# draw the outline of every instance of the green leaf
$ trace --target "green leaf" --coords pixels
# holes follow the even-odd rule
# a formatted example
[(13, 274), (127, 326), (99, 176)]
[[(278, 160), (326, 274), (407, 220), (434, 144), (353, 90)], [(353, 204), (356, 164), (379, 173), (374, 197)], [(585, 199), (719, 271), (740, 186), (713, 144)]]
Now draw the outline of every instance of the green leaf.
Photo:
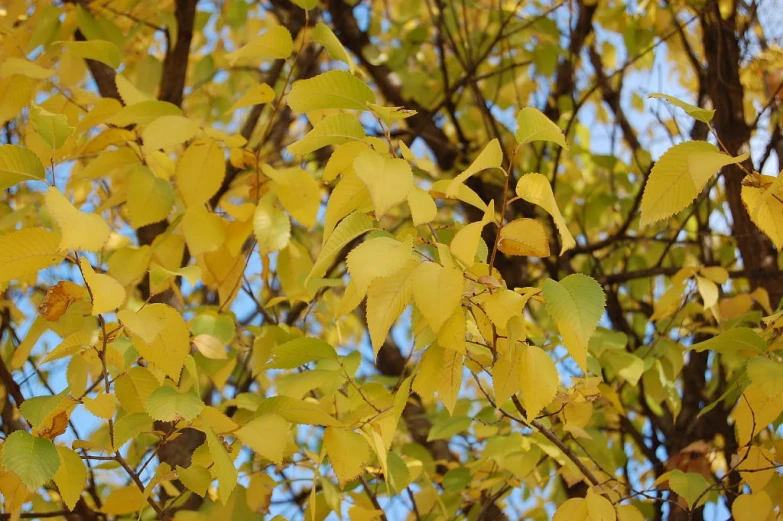
[(553, 122), (548, 119), (542, 112), (535, 108), (531, 107), (526, 107), (519, 111), (517, 118), (517, 129), (515, 135), (518, 143), (523, 144), (538, 141), (546, 141), (555, 143), (567, 150), (569, 147), (565, 139), (563, 131)]
[(122, 61), (122, 55), (119, 48), (113, 43), (105, 40), (91, 40), (87, 41), (70, 41), (58, 42), (75, 55), (84, 59), (88, 59), (98, 61), (107, 65), (113, 69), (117, 69), (120, 65)]
[(374, 222), (372, 218), (360, 212), (353, 212), (342, 220), (335, 228), (323, 246), (307, 279), (314, 279), (322, 277), (334, 260), (338, 253), (354, 239), (371, 230), (374, 229)]
[(171, 422), (182, 420), (189, 421), (196, 417), (200, 413), (204, 406), (204, 404), (199, 396), (193, 390), (182, 393), (171, 387), (165, 386), (157, 389), (150, 395), (146, 402), (146, 410), (153, 419), (162, 421)]
[(724, 354), (740, 354), (744, 353), (749, 356), (762, 355), (766, 353), (767, 345), (764, 339), (752, 329), (745, 327), (730, 329), (730, 330), (710, 339), (690, 346), (692, 350), (701, 352), (706, 350), (710, 350)]
[(235, 51), (225, 55), (231, 65), (241, 60), (256, 60), (260, 58), (269, 58), (284, 59), (289, 57), (293, 49), (293, 42), (290, 32), (282, 25), (271, 26), (267, 31), (252, 39), (245, 45)]
[(660, 93), (654, 93), (647, 96), (650, 98), (664, 99), (670, 103), (682, 109), (690, 116), (697, 120), (708, 124), (714, 116), (715, 110), (704, 109), (682, 101), (672, 96)]
[(34, 492), (54, 477), (60, 465), (60, 458), (54, 443), (43, 438), (36, 437), (24, 431), (16, 431), (7, 437), (3, 445), (3, 465), (5, 469), (16, 474), (30, 491)]
[(32, 150), (16, 145), (0, 145), (0, 190), (5, 190), (20, 182), (29, 181), (41, 181), (45, 180), (45, 170), (39, 158)]
[(589, 338), (595, 330), (604, 312), (605, 296), (601, 286), (594, 280), (588, 276), (581, 274), (573, 274), (566, 277), (559, 282), (549, 279), (544, 283), (543, 294), (546, 301), (546, 309), (558, 325), (564, 345), (582, 370), (586, 372), (587, 353)]
[(30, 120), (41, 138), (48, 146), (54, 150), (60, 149), (74, 132), (75, 128), (68, 125), (66, 116), (59, 114), (54, 114), (34, 104), (30, 112)]
[(335, 349), (328, 343), (322, 340), (315, 338), (299, 338), (282, 344), (276, 347), (272, 353), (272, 358), (267, 367), (273, 369), (293, 369), (311, 362), (321, 360), (337, 360), (337, 355)]
[(204, 430), (208, 447), (214, 463), (213, 469), (218, 481), (219, 489), (218, 495), (220, 503), (225, 504), (228, 500), (238, 481), (238, 473), (221, 440), (214, 432), (211, 428), (205, 426)]
[(301, 156), (329, 145), (335, 145), (353, 141), (361, 141), (365, 136), (364, 130), (358, 119), (350, 113), (338, 113), (326, 117), (319, 121), (308, 134), (288, 147), (290, 153)]
[(695, 199), (715, 173), (726, 165), (739, 163), (748, 158), (747, 153), (735, 158), (722, 153), (714, 145), (705, 142), (691, 141), (673, 146), (656, 162), (646, 183), (641, 204), (641, 219), (639, 223), (643, 226), (667, 218), (686, 208)]
[(367, 110), (367, 104), (376, 102), (372, 89), (362, 81), (354, 76), (350, 72), (334, 70), (324, 73), (310, 79), (295, 81), (287, 99), (292, 110), (302, 113), (320, 109), (349, 109), (362, 111)]
[(685, 473), (680, 470), (674, 470), (669, 473), (669, 485), (672, 491), (673, 491), (684, 499), (690, 509), (694, 508), (694, 503), (705, 491), (709, 486), (707, 480), (700, 474), (690, 472)]

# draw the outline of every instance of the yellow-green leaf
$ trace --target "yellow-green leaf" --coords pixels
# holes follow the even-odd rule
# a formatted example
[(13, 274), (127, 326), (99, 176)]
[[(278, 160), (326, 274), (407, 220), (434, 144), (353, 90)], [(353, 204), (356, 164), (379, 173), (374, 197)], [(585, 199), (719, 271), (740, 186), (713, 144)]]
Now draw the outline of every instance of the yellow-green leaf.
[(113, 43), (105, 40), (91, 40), (87, 41), (76, 41), (58, 42), (75, 55), (81, 58), (98, 61), (107, 65), (113, 69), (117, 69), (122, 61), (122, 55), (119, 48)]
[(124, 107), (115, 114), (106, 120), (106, 123), (120, 127), (125, 127), (133, 125), (146, 125), (158, 118), (164, 116), (182, 116), (182, 110), (173, 104), (168, 102), (153, 100), (144, 100)]
[(30, 115), (30, 120), (39, 135), (42, 139), (51, 149), (56, 150), (62, 147), (70, 136), (74, 133), (75, 128), (68, 125), (66, 116), (59, 114), (54, 114), (36, 105), (31, 108)]
[(684, 209), (693, 202), (714, 174), (724, 166), (743, 162), (747, 157), (746, 153), (735, 158), (720, 152), (716, 146), (706, 142), (690, 141), (673, 146), (655, 163), (645, 186), (641, 204), (641, 218), (639, 223), (643, 226), (669, 217)]
[(158, 118), (147, 125), (142, 132), (142, 138), (144, 145), (144, 151), (148, 154), (154, 151), (162, 149), (167, 149), (181, 144), (193, 138), (199, 129), (199, 125), (194, 121), (183, 116), (177, 115), (166, 115)]
[(783, 176), (774, 177), (759, 175), (757, 179), (759, 187), (753, 184), (754, 179), (746, 179), (743, 184), (741, 193), (743, 204), (755, 225), (770, 238), (778, 250), (783, 249)]
[(160, 303), (155, 303), (147, 305), (136, 313), (126, 309), (121, 311), (116, 315), (122, 322), (125, 328), (133, 334), (134, 346), (149, 363), (162, 370), (175, 381), (179, 380), (181, 370), (190, 351), (190, 341), (188, 328), (181, 314), (168, 305)]
[(654, 93), (647, 96), (650, 98), (656, 98), (663, 99), (676, 106), (682, 109), (690, 116), (697, 120), (708, 124), (713, 118), (715, 111), (714, 109), (705, 109), (689, 104), (669, 95), (658, 93)]
[(314, 226), (321, 201), (321, 192), (320, 187), (311, 174), (303, 169), (294, 167), (281, 169), (275, 169), (267, 165), (263, 165), (262, 170), (266, 176), (272, 179), (276, 194), (280, 202), (293, 218), (309, 229)]
[(290, 32), (283, 25), (277, 25), (271, 27), (265, 32), (253, 38), (245, 45), (237, 50), (225, 55), (232, 66), (239, 61), (256, 60), (260, 58), (269, 58), (284, 59), (291, 55), (293, 48), (293, 43)]
[(519, 144), (523, 144), (538, 141), (546, 141), (555, 143), (567, 150), (569, 147), (567, 143), (563, 132), (555, 123), (551, 121), (541, 112), (537, 109), (532, 107), (525, 107), (518, 112), (517, 121), (517, 129), (515, 133), (516, 140)]
[(18, 183), (26, 181), (45, 181), (45, 170), (39, 158), (32, 150), (16, 145), (0, 145), (0, 190), (5, 190), (13, 186)]
[(366, 317), (372, 345), (376, 356), (383, 344), (393, 324), (409, 304), (412, 297), (412, 274), (420, 262), (410, 258), (404, 267), (391, 276), (376, 279), (371, 283), (367, 292), (367, 298)]
[(290, 239), (291, 229), (291, 223), (287, 214), (281, 210), (275, 207), (273, 199), (268, 196), (264, 196), (259, 202), (254, 215), (253, 226), (255, 235), (258, 245), (260, 254), (265, 255), (285, 248)]
[(29, 491), (33, 492), (37, 490), (54, 477), (60, 465), (60, 459), (55, 445), (47, 439), (36, 437), (25, 431), (14, 431), (7, 437), (3, 445), (2, 458), (3, 467), (8, 471), (13, 472), (25, 485)]
[[(322, 22), (318, 22), (313, 29), (312, 34), (313, 40), (321, 44), (327, 51), (332, 59), (341, 61), (349, 65), (352, 71), (356, 68), (352, 59), (338, 38), (327, 25)], [(318, 2), (312, 1), (313, 6)]]
[(700, 496), (704, 502), (704, 496), (702, 495), (709, 486), (709, 484), (701, 474), (690, 472), (686, 473), (676, 469), (669, 473), (669, 485), (671, 489), (685, 501), (689, 509), (696, 508), (695, 502)]
[(287, 99), (288, 103), (292, 110), (302, 113), (320, 109), (340, 109), (367, 110), (367, 104), (376, 102), (372, 89), (362, 81), (346, 71), (333, 70), (319, 75), (311, 79), (299, 80), (294, 83)]
[(338, 253), (343, 248), (353, 240), (368, 231), (373, 229), (373, 219), (360, 212), (353, 212), (341, 221), (336, 227), (324, 244), (318, 256), (308, 277), (310, 279), (320, 278), (324, 275)]
[(572, 274), (557, 282), (551, 279), (547, 279), (543, 287), (543, 295), (546, 301), (546, 308), (548, 312), (556, 322), (566, 348), (582, 370), (587, 371), (587, 351), (589, 338), (595, 330), (604, 312), (605, 296), (601, 287), (594, 279), (582, 274)]
[(174, 189), (166, 180), (156, 177), (147, 167), (139, 166), (132, 169), (129, 174), (127, 193), (127, 207), (131, 226), (136, 229), (166, 219), (174, 203), (175, 197)]
[(288, 150), (293, 154), (301, 156), (329, 145), (335, 145), (362, 140), (365, 136), (364, 129), (359, 121), (352, 113), (338, 113), (327, 116), (315, 124), (312, 130), (302, 138), (289, 146)]
[(146, 400), (146, 411), (153, 419), (168, 422), (185, 421), (189, 421), (199, 415), (204, 406), (204, 404), (199, 396), (192, 390), (185, 392), (180, 392), (172, 387), (165, 386), (157, 388)]
[(212, 481), (212, 477), (208, 469), (204, 466), (193, 463), (187, 468), (179, 466), (176, 467), (178, 479), (182, 482), (185, 487), (201, 497), (205, 496)]
[(210, 427), (204, 427), (208, 447), (214, 463), (214, 469), (218, 482), (219, 487), (218, 496), (220, 502), (224, 504), (227, 502), (238, 481), (238, 473), (222, 442)]
[(230, 113), (242, 108), (245, 108), (251, 106), (264, 104), (273, 100), (275, 96), (274, 90), (267, 83), (261, 83), (244, 92), (244, 94), (225, 112)]

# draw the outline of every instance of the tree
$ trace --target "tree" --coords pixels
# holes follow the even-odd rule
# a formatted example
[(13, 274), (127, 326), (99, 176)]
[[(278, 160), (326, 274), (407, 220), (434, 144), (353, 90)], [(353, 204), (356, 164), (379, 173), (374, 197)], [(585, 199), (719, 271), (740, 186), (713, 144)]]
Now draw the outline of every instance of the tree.
[(0, 155), (0, 338), (2, 519), (231, 519), (472, 520), (780, 519), (783, 514), (783, 405), (782, 308), (783, 187), (773, 165), (783, 159), (780, 32), (773, 6), (759, 0), (630, 3), (577, 0), (544, 2), (285, 0), (63, 1), (13, 1), (0, 12), (0, 118), (4, 125)]

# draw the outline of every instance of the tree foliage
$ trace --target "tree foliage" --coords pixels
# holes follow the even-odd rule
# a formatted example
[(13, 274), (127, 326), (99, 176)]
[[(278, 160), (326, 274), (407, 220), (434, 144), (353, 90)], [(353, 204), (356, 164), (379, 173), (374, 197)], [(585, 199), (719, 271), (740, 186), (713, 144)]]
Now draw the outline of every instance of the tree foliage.
[(1, 519), (54, 518), (75, 521), (132, 518), (189, 521), (214, 519), (491, 520), (534, 519), (613, 521), (704, 519), (771, 520), (783, 516), (783, 340), (783, 275), (778, 250), (783, 244), (783, 188), (773, 166), (783, 158), (779, 110), (783, 37), (767, 2), (553, 0), (549, 1), (407, 0), (396, 2), (333, 0), (208, 1), (12, 0), (0, 9), (0, 188), (0, 315)]

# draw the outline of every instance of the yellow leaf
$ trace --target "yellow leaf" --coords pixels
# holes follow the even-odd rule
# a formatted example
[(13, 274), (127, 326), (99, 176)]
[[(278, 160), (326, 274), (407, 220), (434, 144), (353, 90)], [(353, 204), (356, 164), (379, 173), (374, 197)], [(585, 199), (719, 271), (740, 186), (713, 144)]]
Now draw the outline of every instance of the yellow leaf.
[(150, 370), (144, 367), (132, 367), (128, 372), (117, 377), (114, 386), (116, 395), (122, 408), (129, 413), (137, 413), (144, 412), (146, 415), (146, 402), (153, 391), (160, 387), (160, 383), (155, 377)]
[(193, 339), (193, 343), (202, 355), (210, 359), (222, 360), (227, 359), (227, 355), (224, 343), (219, 339), (213, 335), (207, 334), (198, 334)]
[(373, 207), (369, 191), (366, 186), (352, 170), (345, 173), (332, 191), (327, 203), (324, 219), (323, 243), (328, 240), (339, 221), (353, 212), (367, 213), (371, 212)]
[(53, 232), (39, 228), (26, 228), (0, 236), (0, 285), (36, 273), (40, 270), (60, 262), (63, 256), (58, 246), (58, 236)]
[(505, 330), (508, 322), (512, 317), (521, 315), (527, 300), (521, 295), (513, 291), (506, 289), (499, 289), (491, 294), (485, 293), (478, 296), (474, 299), (479, 303), (481, 308), (486, 314), (497, 328)]
[(778, 250), (783, 249), (783, 186), (781, 182), (783, 175), (775, 178), (761, 175), (759, 178), (761, 187), (750, 184), (747, 178), (743, 184), (741, 193), (743, 203), (754, 224), (772, 240)]
[(53, 150), (60, 149), (74, 132), (75, 128), (68, 125), (66, 116), (62, 114), (54, 114), (35, 104), (30, 111), (30, 120), (33, 124), (39, 137)]
[(738, 457), (740, 461), (738, 468), (742, 480), (749, 485), (752, 491), (757, 494), (763, 489), (775, 473), (775, 467), (776, 463), (775, 456), (769, 450), (754, 445), (753, 446), (741, 448)]
[(767, 520), (772, 511), (773, 505), (769, 495), (763, 491), (751, 494), (745, 494), (741, 495), (735, 499), (731, 507), (733, 518), (737, 521), (762, 521)]
[(153, 253), (150, 246), (145, 245), (138, 248), (127, 247), (115, 251), (108, 260), (108, 265), (109, 273), (122, 284), (126, 286), (134, 283), (138, 281), (142, 278), (149, 268)]
[(321, 109), (336, 109), (367, 110), (367, 103), (375, 102), (375, 96), (371, 88), (348, 71), (332, 70), (309, 79), (299, 80), (294, 83), (287, 99), (289, 105), (293, 111), (303, 113)]
[(335, 147), (324, 169), (323, 180), (327, 182), (333, 181), (340, 174), (344, 174), (351, 170), (353, 166), (353, 162), (360, 152), (369, 148), (367, 144), (363, 141), (349, 141)]
[(207, 203), (220, 187), (225, 175), (225, 158), (221, 147), (213, 140), (195, 142), (188, 147), (183, 154), (177, 166), (176, 174), (177, 188), (184, 202), (187, 207), (198, 206)]
[(3, 102), (0, 106), (0, 124), (4, 124), (8, 121), (16, 117), (23, 108), (28, 105), (35, 95), (35, 89), (38, 82), (36, 80), (20, 75), (14, 75), (6, 78), (0, 79), (0, 98)]
[(533, 173), (521, 177), (516, 187), (516, 194), (521, 198), (531, 203), (538, 205), (551, 215), (560, 234), (562, 245), (560, 255), (577, 245), (567, 226), (558, 207), (549, 182), (544, 175)]
[(412, 275), (419, 262), (414, 259), (409, 259), (406, 265), (400, 270), (390, 276), (376, 279), (371, 283), (367, 292), (367, 300), (366, 317), (373, 349), (376, 356), (386, 339), (391, 327), (397, 319), (409, 304), (412, 297)]
[(320, 187), (311, 174), (300, 168), (287, 168), (278, 170), (264, 164), (261, 169), (265, 175), (273, 180), (276, 194), (280, 202), (293, 218), (309, 229), (314, 226), (321, 201), (321, 192)]
[(117, 316), (127, 330), (133, 334), (134, 345), (141, 355), (152, 365), (162, 370), (173, 379), (177, 381), (186, 358), (190, 351), (190, 342), (188, 328), (181, 315), (174, 309), (167, 305), (159, 303), (154, 303), (146, 306), (136, 313), (129, 310), (121, 310)]
[(466, 337), (467, 333), (465, 313), (461, 307), (457, 307), (449, 318), (440, 329), (437, 334), (438, 342), (442, 347), (452, 350), (464, 355), (466, 351)]
[(483, 221), (469, 224), (465, 226), (456, 233), (450, 244), (450, 250), (454, 256), (467, 267), (473, 266), (477, 261), (476, 257), (481, 237), (482, 231), (486, 223)]
[(194, 121), (185, 117), (176, 115), (166, 115), (156, 119), (146, 126), (142, 133), (143, 146), (145, 154), (162, 149), (167, 149), (181, 144), (193, 138), (199, 129), (199, 125)]
[(556, 395), (559, 384), (559, 376), (554, 361), (546, 352), (536, 346), (528, 345), (522, 348), (523, 352), (521, 358), (519, 369), (519, 373), (521, 393), (521, 401), (526, 411), (528, 420), (534, 419), (546, 406), (550, 404)]
[(263, 457), (279, 465), (283, 463), (283, 458), (289, 435), (291, 424), (276, 414), (266, 414), (253, 419), (235, 433), (237, 438)]
[(387, 237), (379, 237), (365, 241), (355, 248), (348, 254), (346, 262), (349, 273), (356, 284), (359, 294), (363, 296), (372, 281), (378, 278), (391, 276), (405, 267), (411, 257), (412, 249), (412, 240), (410, 236), (403, 242)]
[(111, 232), (108, 224), (97, 214), (78, 211), (57, 188), (51, 187), (45, 195), (45, 201), (49, 212), (59, 227), (61, 234), (59, 249), (65, 249), (95, 251), (101, 250), (108, 239)]
[[(466, 185), (460, 184), (457, 191), (455, 198), (473, 206), (485, 212), (487, 210), (487, 206), (483, 201), (478, 194)], [(433, 197), (440, 198), (446, 197), (446, 191), (448, 188), (451, 180), (445, 179), (434, 182), (429, 191)]]
[(432, 197), (428, 192), (418, 187), (414, 186), (409, 193), (407, 197), (407, 201), (410, 209), (412, 219), (414, 226), (417, 226), (431, 222), (437, 217), (437, 207)]
[(501, 228), (498, 244), (498, 250), (509, 255), (522, 256), (529, 256), (542, 258), (550, 256), (550, 250), (548, 238), (546, 231), (542, 223), (533, 219), (521, 218), (510, 222)]
[(178, 478), (188, 490), (190, 490), (201, 497), (205, 496), (212, 481), (212, 477), (208, 469), (204, 466), (193, 463), (187, 468), (179, 466), (176, 467)]
[(135, 513), (142, 509), (145, 503), (143, 497), (142, 492), (135, 483), (121, 488), (114, 489), (104, 503), (100, 511), (108, 515), (122, 515)]
[(588, 490), (585, 500), (585, 504), (587, 505), (588, 513), (587, 519), (590, 521), (616, 521), (616, 513), (613, 505), (608, 499), (598, 494), (597, 495), (592, 488)]
[(467, 169), (452, 180), (451, 181), (446, 191), (446, 196), (450, 198), (456, 198), (460, 187), (464, 184), (471, 176), (483, 170), (489, 169), (500, 168), (503, 158), (503, 151), (497, 138), (490, 141)]
[(326, 427), (323, 439), (323, 444), (332, 466), (340, 484), (344, 488), (347, 483), (362, 474), (366, 463), (370, 460), (370, 449), (365, 439), (360, 435), (352, 431), (340, 428)]
[(735, 158), (721, 153), (716, 146), (706, 142), (690, 141), (673, 146), (655, 163), (645, 186), (641, 204), (641, 214), (640, 225), (646, 225), (669, 217), (686, 208), (698, 195), (713, 175), (720, 169), (726, 165), (740, 163), (746, 159), (748, 155), (742, 155)]
[(60, 461), (60, 465), (53, 479), (59, 491), (62, 500), (69, 509), (73, 510), (85, 486), (88, 474), (88, 472), (80, 456), (72, 450), (58, 445), (57, 450)]
[(48, 289), (38, 310), (41, 315), (48, 321), (57, 321), (65, 313), (72, 302), (85, 299), (88, 297), (87, 293), (84, 288), (70, 281), (61, 281)]
[(413, 290), (412, 290), (414, 302), (431, 328), (436, 334), (460, 304), (464, 287), (464, 281), (462, 273), (459, 269), (443, 266), (430, 262), (426, 262), (419, 265), (412, 274)]
[(55, 71), (41, 66), (35, 63), (22, 58), (6, 57), (0, 67), (0, 78), (4, 78), (19, 74), (34, 79), (45, 79), (54, 75)]
[(122, 305), (125, 300), (126, 294), (124, 287), (114, 279), (108, 275), (102, 274), (97, 274), (85, 257), (80, 257), (80, 266), (83, 276), (92, 296), (93, 305), (92, 314), (97, 315), (109, 312), (114, 311)]
[(376, 219), (380, 219), (390, 209), (399, 203), (404, 201), (413, 187), (413, 175), (409, 164), (405, 160), (385, 157), (371, 150), (363, 150), (355, 159), (353, 165), (357, 175), (368, 188), (374, 206)]
[(463, 363), (463, 355), (457, 351), (452, 349), (443, 349), (443, 362), (441, 376), (438, 382), (438, 393), (449, 413), (453, 415), (462, 381)]
[(106, 120), (106, 123), (120, 127), (127, 127), (133, 125), (146, 125), (158, 118), (162, 116), (169, 115), (182, 116), (182, 111), (175, 105), (171, 103), (155, 100), (146, 100), (124, 107)]
[(273, 89), (267, 83), (260, 83), (260, 84), (250, 88), (226, 111), (228, 113), (233, 112), (239, 109), (255, 105), (259, 105), (267, 103), (273, 100), (275, 96)]
[(98, 418), (107, 419), (111, 419), (116, 411), (117, 405), (117, 398), (112, 394), (101, 393), (95, 398), (86, 397), (82, 399), (85, 408)]
[(193, 206), (186, 211), (182, 220), (183, 233), (191, 255), (197, 256), (207, 252), (215, 251), (223, 245), (226, 235), (225, 221), (215, 214), (210, 212), (203, 206)]
[(499, 355), (492, 368), (492, 374), (493, 388), (495, 395), (495, 403), (499, 407), (512, 396), (521, 390), (520, 384), (521, 380), (520, 373), (523, 355), (525, 354), (524, 348), (515, 341), (510, 343), (507, 342), (505, 350)]
[(616, 508), (618, 521), (645, 521), (644, 517), (641, 513), (635, 506), (631, 505), (618, 505)]
[(709, 279), (696, 275), (695, 278), (697, 282), (697, 288), (703, 300), (704, 308), (710, 308), (716, 304), (717, 304), (719, 295), (719, 289), (717, 285)]

